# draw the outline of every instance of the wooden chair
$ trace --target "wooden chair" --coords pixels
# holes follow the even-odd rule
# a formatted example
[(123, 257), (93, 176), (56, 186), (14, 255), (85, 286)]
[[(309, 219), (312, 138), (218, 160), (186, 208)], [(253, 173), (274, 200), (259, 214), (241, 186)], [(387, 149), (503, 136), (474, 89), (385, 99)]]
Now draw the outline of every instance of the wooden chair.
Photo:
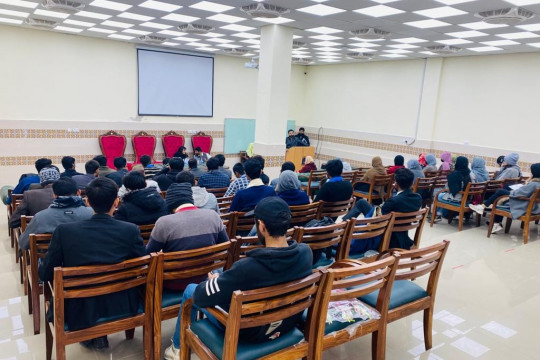
[[(422, 197), (422, 207), (426, 207), (431, 208), (432, 202), (433, 204), (434, 188), (436, 178), (432, 177), (431, 178), (425, 177), (427, 178), (417, 178), (413, 186), (413, 191), (421, 195)], [(425, 196), (429, 194), (429, 196)]]
[(135, 158), (134, 164), (140, 163), (140, 157), (144, 155), (149, 155), (153, 164), (155, 162), (154, 155), (156, 145), (156, 139), (155, 135), (151, 135), (144, 131), (140, 131), (132, 137), (132, 142)]
[(329, 217), (335, 219), (339, 217), (339, 216), (343, 216), (347, 214), (354, 206), (356, 200), (353, 196), (349, 200), (334, 202), (330, 202), (320, 201), (319, 212), (318, 210), (317, 219), (321, 219), (325, 217)]
[(394, 221), (392, 229), (392, 233), (396, 232), (400, 232), (414, 230), (415, 234), (413, 239), (414, 243), (411, 247), (411, 249), (415, 249), (420, 247), (420, 241), (422, 232), (426, 221), (429, 208), (426, 207), (414, 212), (403, 213), (397, 212), (394, 213)]
[[(246, 253), (251, 250), (264, 247), (260, 242), (259, 236), (252, 236), (246, 237), (236, 236), (236, 241), (234, 251), (233, 262), (238, 261), (238, 260), (246, 257)], [(286, 231), (286, 238), (289, 242), (293, 237), (295, 229), (291, 228)]]
[[(392, 251), (398, 255), (396, 275), (389, 300), (387, 322), (389, 323), (408, 316), (419, 311), (423, 311), (423, 324), (425, 348), (428, 350), (432, 348), (432, 327), (434, 306), (438, 281), (442, 267), (443, 262), (450, 242), (446, 240), (442, 242), (425, 248), (412, 250), (390, 249), (389, 252)], [(376, 294), (370, 294), (359, 298), (364, 302), (373, 307), (378, 301)], [(414, 279), (429, 274), (426, 289), (411, 281)], [(386, 253), (380, 257), (388, 256)]]
[(149, 224), (145, 225), (138, 225), (141, 235), (142, 239), (143, 237), (143, 242), (145, 246), (147, 245), (150, 239), (150, 236), (155, 225), (156, 224)]
[(314, 198), (315, 192), (319, 190), (321, 186), (321, 183), (327, 176), (326, 170), (311, 170), (309, 175), (308, 182), (301, 182), (301, 189), (307, 192), (309, 197)]
[(304, 243), (308, 245), (314, 253), (320, 252), (321, 258), (314, 264), (314, 268), (330, 265), (333, 261), (327, 257), (325, 261), (322, 256), (323, 250), (332, 247), (336, 246), (336, 261), (341, 260), (340, 255), (344, 253), (344, 248), (350, 246), (346, 243), (351, 240), (348, 236), (349, 232), (349, 220), (337, 224), (333, 224), (325, 226), (313, 227), (294, 227), (295, 231), (292, 237), (299, 243)]
[[(435, 213), (439, 207), (445, 209), (459, 213), (459, 221), (458, 228), (460, 232), (463, 227), (464, 214), (472, 212), (468, 205), (472, 197), (476, 196), (483, 197), (487, 182), (474, 183), (470, 182), (467, 186), (465, 190), (459, 192), (462, 196), (462, 200), (459, 202), (443, 202), (438, 199), (439, 194), (450, 191), (446, 189), (441, 190), (435, 195), (434, 199), (433, 212)], [(480, 226), (480, 215), (476, 214), (476, 226)], [(436, 216), (432, 216), (430, 226), (433, 226)], [(453, 218), (449, 216), (448, 222), (451, 223)]]
[(34, 334), (40, 334), (40, 301), (39, 303), (40, 294), (43, 294), (43, 284), (39, 282), (38, 271), (39, 261), (44, 259), (49, 247), (52, 238), (52, 234), (30, 234), (29, 238), (30, 242), (29, 258), (30, 262), (26, 269), (27, 272), (26, 277), (27, 278), (26, 285), (26, 292), (28, 299), (28, 306), (29, 312), (33, 317)]
[(166, 198), (167, 191), (166, 190), (164, 191), (160, 191), (160, 194), (163, 199), (167, 199)]
[(508, 178), (503, 180), (503, 187), (505, 187), (505, 188), (511, 185), (520, 184), (521, 182), (521, 177), (516, 177), (518, 178)]
[(348, 171), (346, 172), (342, 172), (342, 175), (343, 181), (347, 181), (352, 183), (355, 182), (356, 179), (357, 171)]
[(161, 137), (162, 141), (162, 144), (164, 151), (166, 157), (170, 158), (174, 157), (174, 155), (185, 142), (184, 136), (177, 133), (171, 130), (165, 134)]
[[(126, 331), (126, 338), (133, 338), (133, 330), (137, 327), (143, 326), (144, 360), (152, 359), (152, 331), (154, 288), (154, 282), (156, 275), (157, 256), (154, 254), (125, 261), (118, 264), (86, 266), (66, 268), (58, 267), (54, 269), (54, 286), (50, 289), (50, 282), (47, 287), (55, 294), (51, 300), (46, 302), (46, 312), (53, 301), (54, 307), (54, 323), (49, 322), (46, 328), (46, 359), (51, 360), (53, 340), (56, 339), (56, 360), (65, 360), (65, 346), (71, 344), (121, 331)], [(65, 328), (64, 315), (64, 302), (68, 299), (78, 299), (125, 291), (132, 289), (141, 289), (143, 293), (143, 311), (136, 314), (128, 314), (120, 319), (101, 322), (89, 328), (71, 331)]]
[[(220, 213), (223, 214), (228, 212), (232, 203), (232, 198), (233, 200), (234, 195), (225, 197), (226, 196), (217, 197), (217, 194), (216, 197)], [(208, 188), (207, 191), (209, 190)]]
[(98, 139), (102, 153), (107, 159), (107, 166), (114, 170), (114, 159), (117, 157), (124, 157), (125, 149), (127, 144), (126, 137), (112, 130), (104, 134), (99, 136)]
[[(385, 359), (388, 306), (397, 266), (396, 258), (390, 256), (382, 260), (367, 264), (351, 260), (335, 263), (331, 268), (327, 269), (327, 275), (323, 289), (323, 295), (320, 314), (317, 323), (317, 334), (314, 348), (315, 359), (321, 359), (323, 351), (345, 343), (365, 335), (372, 334), (372, 359), (377, 360)], [(334, 321), (330, 324), (325, 323), (329, 302), (352, 300), (375, 293), (375, 304), (368, 304), (381, 315), (379, 319), (374, 318), (364, 321), (360, 324), (356, 321), (352, 323), (345, 323)]]
[(436, 177), (436, 178), (434, 186), (434, 189), (438, 189), (445, 188), (447, 184), (447, 179), (446, 175), (440, 175)]
[[(384, 175), (376, 176), (370, 181), (364, 181), (360, 180), (355, 182), (353, 185), (353, 190), (357, 184), (369, 184), (369, 190), (366, 192), (362, 191), (354, 190), (353, 196), (366, 199), (371, 205), (375, 199), (376, 200), (385, 201), (390, 198), (392, 194), (392, 190), (394, 179), (394, 174)], [(385, 194), (383, 195), (375, 193), (375, 188), (384, 187)]]
[[(21, 203), (23, 199), (24, 194), (12, 194), (12, 200), (10, 205), (7, 205), (12, 209), (8, 212), (10, 212), (10, 217), (15, 212), (17, 208)], [(10, 233), (11, 239), (11, 247), (16, 249), (16, 254), (18, 254), (18, 247), (17, 238), (18, 234), (20, 231), (20, 229), (14, 229), (12, 228)], [(18, 260), (17, 255), (16, 257), (16, 263)], [(9, 217), (8, 220), (9, 222)]]
[(202, 152), (210, 154), (213, 143), (213, 139), (211, 135), (207, 135), (203, 132), (201, 131), (194, 135), (192, 136), (191, 141), (192, 145), (192, 149), (195, 149), (196, 147), (200, 147), (202, 151)]
[(223, 223), (226, 228), (229, 239), (234, 238), (236, 231), (236, 225), (237, 213), (235, 212), (231, 212), (227, 213), (224, 213), (220, 215), (220, 217)]
[(435, 178), (439, 176), (440, 172), (438, 171), (427, 171), (424, 174), (426, 179), (427, 178)]
[(307, 223), (312, 220), (317, 219), (318, 211), (319, 213), (320, 202), (316, 202), (304, 205), (290, 206), (291, 216), (291, 226), (303, 226)]
[(215, 198), (220, 198), (224, 197), (225, 194), (228, 189), (228, 187), (223, 187), (225, 188), (206, 188), (207, 192), (214, 194), (217, 197)]
[[(6, 205), (7, 217), (7, 224), (12, 214), (12, 210), (11, 203), (10, 203)], [(12, 199), (12, 195), (13, 189), (8, 189), (8, 199)], [(12, 237), (11, 236), (11, 233), (12, 229), (8, 226), (8, 236)], [(13, 245), (12, 246), (13, 248)]]
[(158, 256), (155, 284), (154, 315), (154, 328), (153, 343), (154, 359), (161, 359), (161, 321), (169, 319), (176, 318), (179, 313), (182, 296), (182, 291), (176, 290), (169, 290), (164, 286), (164, 282), (169, 281), (182, 281), (189, 282), (191, 278), (194, 282), (198, 283), (204, 280), (209, 272), (223, 268), (232, 263), (235, 240), (211, 246), (190, 250), (166, 253), (160, 252)]
[(248, 234), (255, 224), (255, 218), (256, 217), (252, 216), (245, 217), (246, 212), (236, 212), (236, 222), (233, 235), (236, 236), (245, 236)]
[[(534, 221), (537, 222), (540, 220), (540, 213), (534, 214), (533, 212), (540, 202), (540, 188), (535, 190), (531, 198), (522, 197), (518, 198), (523, 201), (527, 201), (528, 205), (526, 213), (518, 218), (517, 221), (522, 221), (523, 231), (523, 243), (528, 244), (530, 222)], [(512, 222), (512, 218), (509, 207), (496, 206), (509, 198), (506, 196), (502, 196), (495, 200), (492, 207), (490, 222), (487, 237), (489, 238), (491, 235), (496, 216), (498, 215), (506, 218), (505, 234), (509, 232)]]
[[(236, 290), (232, 295), (228, 313), (219, 307), (205, 308), (208, 313), (219, 321), (227, 330), (223, 331), (213, 325), (206, 319), (192, 323), (190, 314), (193, 306), (193, 299), (187, 300), (182, 308), (180, 334), (181, 340), (180, 359), (191, 359), (191, 351), (195, 352), (199, 359), (213, 359), (232, 360), (238, 358), (244, 358), (246, 352), (250, 352), (250, 358), (265, 359), (278, 359), (282, 360), (302, 358), (313, 359), (315, 355), (312, 350), (315, 339), (316, 322), (320, 320), (317, 315), (320, 310), (322, 291), (319, 290), (326, 276), (316, 272), (304, 278), (290, 282), (269, 287), (246, 291)], [(252, 327), (270, 324), (304, 312), (307, 308), (307, 322), (303, 333), (297, 328), (279, 336), (276, 340), (259, 343), (251, 343), (238, 338), (240, 330)]]
[(378, 237), (380, 238), (377, 250), (379, 254), (384, 252), (389, 248), (390, 238), (394, 221), (394, 213), (390, 213), (382, 216), (377, 217), (357, 219), (355, 218), (350, 219), (349, 234), (347, 235), (349, 239), (344, 247), (342, 248), (343, 252), (339, 256), (340, 259), (348, 259), (346, 258), (360, 259), (365, 262), (375, 260), (374, 256), (365, 257), (365, 252), (356, 254), (350, 254), (350, 248), (355, 241), (368, 241), (371, 243), (365, 246), (365, 248), (373, 247), (370, 245), (376, 245), (375, 242)]
[[(20, 249), (19, 243), (19, 235), (17, 238), (17, 249), (20, 250), (16, 252), (16, 256), (20, 258), (18, 260), (20, 269), (20, 280), (24, 290), (24, 295), (27, 295), (27, 266), (29, 263), (29, 251)], [(33, 216), (21, 215), (21, 221), (20, 234), (25, 233), (28, 223), (32, 220)]]
[(485, 192), (484, 193), (484, 200), (492, 195), (498, 190), (502, 189), (504, 185), (504, 180), (489, 180), (487, 183)]

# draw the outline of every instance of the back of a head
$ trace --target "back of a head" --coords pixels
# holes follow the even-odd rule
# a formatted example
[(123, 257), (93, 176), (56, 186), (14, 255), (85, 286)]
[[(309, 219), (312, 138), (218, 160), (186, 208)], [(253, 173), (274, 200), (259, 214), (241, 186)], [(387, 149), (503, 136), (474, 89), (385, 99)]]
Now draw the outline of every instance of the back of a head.
[(408, 189), (412, 186), (414, 179), (414, 175), (412, 171), (406, 168), (401, 168), (395, 171), (394, 177), (395, 181), (402, 190), (404, 190)]
[(107, 158), (103, 155), (97, 155), (92, 159), (98, 162), (100, 166), (107, 166)]
[(47, 158), (41, 158), (35, 161), (35, 167), (38, 173), (44, 168), (48, 166), (52, 165), (52, 160)]
[[(255, 208), (254, 213), (256, 219), (263, 222), (270, 236), (275, 238), (278, 237), (285, 236), (286, 232), (290, 225), (291, 217), (291, 212), (289, 207), (285, 201), (278, 197), (267, 197), (260, 201)], [(258, 227), (258, 220), (257, 222), (256, 221)]]
[(196, 159), (192, 158), (188, 160), (188, 165), (190, 169), (196, 169), (198, 166), (198, 161)]
[(56, 196), (73, 196), (77, 195), (78, 188), (76, 182), (72, 178), (68, 177), (62, 177), (55, 181), (52, 186), (53, 192)]
[(241, 175), (245, 174), (243, 165), (240, 163), (236, 163), (233, 167), (233, 172)]
[(75, 158), (74, 158), (70, 156), (64, 156), (61, 160), (62, 167), (66, 170), (69, 170), (73, 168), (75, 163)]
[(342, 161), (334, 159), (327, 162), (326, 166), (326, 170), (329, 176), (332, 177), (338, 177), (342, 175), (343, 169), (343, 165)]
[(202, 149), (199, 147), (197, 147), (193, 150), (197, 152), (202, 152)]
[(123, 177), (122, 182), (125, 187), (130, 190), (135, 190), (142, 189), (146, 188), (146, 181), (144, 176), (145, 175), (138, 171), (132, 171), (127, 174), (127, 175)]
[(468, 158), (467, 158), (463, 156), (458, 156), (456, 159), (455, 166), (455, 170), (458, 171), (462, 171), (469, 168), (468, 167), (469, 163)]
[(116, 157), (114, 160), (114, 165), (117, 170), (120, 170), (126, 167), (127, 163), (127, 160), (123, 157)]
[(294, 173), (295, 169), (295, 166), (293, 162), (287, 161), (283, 163), (281, 167), (281, 172), (283, 172), (287, 170), (293, 171)]
[(219, 167), (219, 160), (214, 157), (211, 157), (207, 162), (206, 164), (207, 168), (210, 172), (212, 170), (217, 170)]
[(536, 163), (531, 165), (531, 170), (532, 178), (539, 179), (540, 177), (540, 163)]
[(43, 187), (44, 186), (52, 183), (60, 178), (60, 173), (57, 167), (52, 165), (44, 168), (39, 172), (40, 183)]
[(260, 155), (255, 155), (257, 156), (253, 156), (252, 159), (254, 159), (258, 161), (259, 161), (261, 168), (261, 172), (264, 169), (265, 165), (265, 159)]
[(100, 164), (95, 160), (90, 160), (85, 163), (85, 168), (86, 174), (93, 174), (97, 171), (100, 166)]
[(394, 161), (394, 165), (397, 166), (403, 166), (404, 164), (404, 160), (405, 160), (403, 156), (401, 155), (397, 155), (396, 157), (395, 155)]
[(421, 172), (422, 168), (421, 165), (419, 161), (415, 159), (412, 159), (407, 162), (407, 168), (411, 170), (420, 170)]
[(511, 153), (507, 155), (506, 155), (504, 159), (504, 162), (508, 165), (513, 166), (517, 165), (517, 164), (519, 160), (519, 154), (517, 153)]
[(108, 213), (111, 209), (116, 199), (117, 199), (118, 187), (114, 181), (108, 178), (104, 177), (102, 178), (97, 178), (92, 181), (87, 185), (85, 189), (89, 204), (93, 209), (95, 213), (99, 214), (103, 214)]
[(244, 164), (244, 170), (247, 176), (251, 179), (256, 179), (260, 177), (262, 169), (260, 163), (260, 162), (253, 158), (249, 158)]
[(140, 162), (143, 167), (147, 167), (151, 162), (151, 159), (149, 155), (142, 155), (139, 160), (140, 160)]
[(163, 167), (164, 166), (165, 166), (169, 164), (170, 160), (170, 158), (166, 157), (162, 160)]
[(299, 130), (300, 131), (305, 131), (305, 128), (304, 127), (300, 127)]
[(214, 158), (218, 159), (219, 163), (219, 165), (220, 167), (224, 166), (226, 159), (224, 155), (222, 154), (218, 154), (214, 156), (216, 157)]
[(176, 157), (174, 157), (170, 159), (169, 162), (168, 166), (169, 166), (171, 170), (178, 172), (183, 170), (184, 166), (184, 162), (183, 159)]
[(177, 174), (175, 179), (176, 183), (188, 183), (192, 185), (190, 186), (194, 186), (195, 184), (195, 180), (194, 176), (191, 172), (187, 171), (181, 171), (181, 172)]

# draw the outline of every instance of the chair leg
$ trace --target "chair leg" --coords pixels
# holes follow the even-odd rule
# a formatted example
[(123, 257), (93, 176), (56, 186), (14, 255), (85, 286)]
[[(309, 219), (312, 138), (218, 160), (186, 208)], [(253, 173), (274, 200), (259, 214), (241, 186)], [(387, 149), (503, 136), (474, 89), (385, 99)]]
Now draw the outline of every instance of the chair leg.
[(433, 307), (424, 310), (423, 323), (424, 337), (425, 347), (426, 351), (432, 348), (432, 329), (433, 311)]
[(481, 220), (482, 216), (478, 214), (476, 214), (476, 227), (480, 227), (481, 223)]
[(459, 215), (458, 230), (461, 231), (462, 231), (463, 227), (464, 215), (463, 211), (460, 211)]
[(34, 334), (36, 335), (40, 333), (40, 309), (39, 300), (40, 294), (39, 287), (37, 287), (31, 294), (32, 302), (33, 318)]
[(19, 260), (20, 279), (20, 283), (23, 284), (24, 284), (24, 276), (23, 261), (22, 256)]
[(11, 229), (11, 236), (10, 234), (11, 242), (11, 248), (14, 248), (15, 240), (15, 229)]
[(436, 202), (433, 206), (433, 211), (432, 209), (431, 214), (430, 227), (433, 227), (435, 219), (437, 215), (437, 211)]
[(125, 330), (125, 334), (126, 340), (130, 340), (134, 338), (134, 334), (135, 330), (133, 327), (133, 329)]
[(17, 264), (19, 261), (19, 252), (18, 239), (15, 239), (14, 244), (15, 256), (15, 260)]
[(386, 342), (386, 326), (384, 330), (380, 329), (372, 333), (372, 360), (385, 360)]
[(51, 329), (49, 324), (47, 322), (45, 328), (46, 336), (46, 360), (51, 360), (52, 356), (52, 351), (53, 341), (54, 341)]
[(30, 284), (28, 281), (27, 288), (27, 294), (28, 306), (29, 314), (32, 315), (33, 311), (32, 300), (31, 293), (32, 293)]
[(505, 233), (509, 233), (511, 226), (512, 223), (512, 219), (511, 218), (507, 218), (505, 229)]
[(529, 229), (530, 221), (529, 223), (528, 221), (524, 223), (523, 235), (524, 237), (524, 244), (526, 244), (528, 243), (529, 233)]
[(56, 360), (66, 360), (65, 345), (63, 344), (58, 344), (58, 341), (56, 341), (56, 347), (55, 345), (56, 351)]
[[(154, 317), (153, 329), (153, 345), (154, 359), (160, 359), (161, 357), (161, 342), (162, 338), (161, 333), (161, 318), (159, 318), (159, 324)], [(161, 310), (157, 309), (156, 308), (156, 312)], [(181, 341), (181, 345), (183, 342), (185, 341)], [(156, 314), (153, 316), (156, 317)]]

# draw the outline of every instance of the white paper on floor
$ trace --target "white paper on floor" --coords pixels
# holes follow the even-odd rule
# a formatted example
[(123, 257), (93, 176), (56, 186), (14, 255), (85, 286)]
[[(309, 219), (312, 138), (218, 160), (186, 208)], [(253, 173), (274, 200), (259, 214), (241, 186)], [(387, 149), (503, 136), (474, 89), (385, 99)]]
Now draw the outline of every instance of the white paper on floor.
[(442, 321), (451, 326), (455, 326), (460, 324), (465, 321), (465, 320), (456, 315), (449, 313), (447, 315), (439, 318), (438, 320)]
[(30, 351), (28, 349), (28, 344), (22, 339), (17, 339), (17, 341), (16, 342), (19, 353), (20, 354), (22, 354)]
[[(407, 351), (410, 353), (410, 354), (416, 357), (425, 352), (425, 347), (424, 343), (422, 343)], [(432, 351), (445, 345), (445, 343), (442, 343), (434, 347), (432, 347), (431, 351)]]
[(21, 303), (21, 297), (17, 297), (13, 298), (10, 298), (8, 301), (8, 302), (10, 305), (18, 303)]
[(441, 310), (443, 311), (440, 311), (434, 314), (433, 318), (435, 319), (439, 319), (446, 316), (451, 314), (451, 313), (445, 310)]
[(461, 334), (451, 329), (449, 329), (444, 331), (443, 330), (443, 334), (448, 337), (451, 338), (453, 338)]
[[(432, 353), (430, 353), (426, 359), (422, 359), (425, 360), (444, 360), (444, 359), (437, 355)], [(416, 358), (413, 359), (415, 360), (420, 360), (420, 357), (416, 357)]]
[[(423, 326), (416, 328), (412, 331), (412, 335), (416, 338), (422, 341), (424, 341), (424, 333)], [(432, 335), (436, 335), (438, 333), (434, 330), (432, 330)]]
[(467, 337), (463, 337), (451, 343), (451, 345), (464, 352), (476, 358), (481, 356), (485, 353), (491, 349)]
[(514, 330), (494, 321), (492, 321), (480, 327), (494, 334), (506, 339), (511, 337), (518, 333)]
[(8, 314), (8, 310), (7, 306), (4, 306), (0, 307), (0, 319), (7, 318), (9, 313)]

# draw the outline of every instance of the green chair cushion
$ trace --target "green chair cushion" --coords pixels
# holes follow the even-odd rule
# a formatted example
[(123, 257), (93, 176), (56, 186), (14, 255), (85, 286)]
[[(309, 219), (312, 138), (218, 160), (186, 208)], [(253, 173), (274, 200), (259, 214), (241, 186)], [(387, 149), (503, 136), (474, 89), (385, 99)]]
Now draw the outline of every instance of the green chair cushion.
[[(389, 309), (393, 309), (421, 298), (428, 295), (426, 291), (421, 287), (413, 282), (408, 280), (399, 280), (394, 282), (390, 298)], [(375, 307), (379, 291), (377, 290), (358, 299), (364, 302), (373, 307)]]

